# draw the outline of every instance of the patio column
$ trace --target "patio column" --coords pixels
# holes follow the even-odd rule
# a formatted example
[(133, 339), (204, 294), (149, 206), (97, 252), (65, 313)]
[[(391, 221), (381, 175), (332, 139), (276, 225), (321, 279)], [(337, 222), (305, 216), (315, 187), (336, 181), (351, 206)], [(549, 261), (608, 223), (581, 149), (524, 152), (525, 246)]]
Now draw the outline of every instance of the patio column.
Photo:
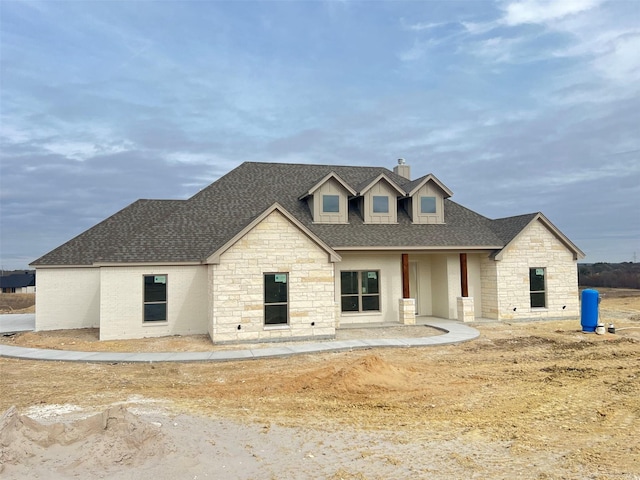
[(404, 299), (410, 298), (409, 275), (409, 263), (408, 254), (402, 254), (402, 293)]
[(457, 300), (458, 320), (464, 322), (475, 321), (475, 315), (474, 302), (473, 298), (469, 297), (468, 286), (467, 257), (467, 253), (460, 253), (460, 265), (461, 287), (461, 296)]
[(461, 297), (469, 297), (468, 293), (467, 262), (467, 253), (460, 253), (460, 262), (461, 284)]
[(402, 254), (402, 297), (399, 301), (399, 323), (407, 325), (415, 325), (415, 313), (416, 309), (415, 304), (415, 298), (410, 298), (409, 275), (409, 263), (408, 254)]

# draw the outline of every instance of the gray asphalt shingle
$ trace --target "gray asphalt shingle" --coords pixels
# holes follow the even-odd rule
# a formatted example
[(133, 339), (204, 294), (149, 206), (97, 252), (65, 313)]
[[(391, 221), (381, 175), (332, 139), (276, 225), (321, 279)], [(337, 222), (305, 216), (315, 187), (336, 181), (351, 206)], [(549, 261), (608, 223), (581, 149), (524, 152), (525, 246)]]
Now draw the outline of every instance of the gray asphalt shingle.
[(507, 218), (493, 221), (448, 199), (444, 203), (445, 225), (414, 225), (403, 208), (398, 210), (398, 223), (393, 225), (375, 224), (364, 224), (362, 217), (354, 208), (350, 208), (348, 224), (314, 224), (306, 201), (299, 199), (322, 178), (333, 172), (353, 188), (369, 183), (382, 173), (407, 192), (415, 184), (385, 168), (246, 162), (233, 170), (187, 200), (139, 200), (124, 209), (33, 262), (34, 266), (59, 265), (89, 265), (96, 262), (115, 263), (142, 262), (201, 262), (232, 238), (276, 201), (330, 247), (412, 247), (468, 247), (494, 249), (505, 245), (535, 214)]

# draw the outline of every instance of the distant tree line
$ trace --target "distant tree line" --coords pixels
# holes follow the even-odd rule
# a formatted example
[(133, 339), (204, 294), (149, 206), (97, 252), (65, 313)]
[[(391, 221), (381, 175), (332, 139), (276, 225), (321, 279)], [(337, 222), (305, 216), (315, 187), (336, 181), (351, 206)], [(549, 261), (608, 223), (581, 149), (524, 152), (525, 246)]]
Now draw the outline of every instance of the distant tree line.
[(622, 288), (640, 289), (640, 263), (625, 262), (621, 263), (605, 263), (583, 264), (578, 264), (578, 281), (580, 286), (589, 287)]

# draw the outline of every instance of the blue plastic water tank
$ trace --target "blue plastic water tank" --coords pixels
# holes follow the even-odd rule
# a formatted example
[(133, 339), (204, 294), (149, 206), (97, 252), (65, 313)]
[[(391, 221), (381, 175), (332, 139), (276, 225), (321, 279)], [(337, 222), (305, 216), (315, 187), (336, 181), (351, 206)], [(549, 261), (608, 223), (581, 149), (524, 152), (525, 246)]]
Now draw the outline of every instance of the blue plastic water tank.
[(586, 289), (582, 291), (581, 304), (581, 321), (582, 331), (587, 332), (594, 332), (598, 323), (598, 312), (599, 294), (598, 290)]

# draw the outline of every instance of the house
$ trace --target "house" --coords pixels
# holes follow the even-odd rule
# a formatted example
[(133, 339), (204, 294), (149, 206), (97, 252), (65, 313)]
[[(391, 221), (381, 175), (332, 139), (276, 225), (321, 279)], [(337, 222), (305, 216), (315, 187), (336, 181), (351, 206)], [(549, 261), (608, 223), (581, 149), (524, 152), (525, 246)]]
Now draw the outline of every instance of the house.
[(14, 273), (7, 275), (0, 276), (0, 293), (4, 294), (11, 293), (35, 293), (35, 272), (31, 271), (24, 271), (26, 272)]
[(411, 180), (409, 166), (402, 160), (393, 168), (245, 162), (187, 200), (139, 200), (33, 262), (38, 274), (36, 330), (99, 327), (101, 340), (208, 333), (214, 343), (333, 336), (340, 325), (391, 322), (412, 325), (420, 315), (467, 321), (477, 318), (505, 319), (578, 317), (577, 260), (585, 255), (540, 212), (492, 220), (451, 201), (453, 192), (432, 174)]

